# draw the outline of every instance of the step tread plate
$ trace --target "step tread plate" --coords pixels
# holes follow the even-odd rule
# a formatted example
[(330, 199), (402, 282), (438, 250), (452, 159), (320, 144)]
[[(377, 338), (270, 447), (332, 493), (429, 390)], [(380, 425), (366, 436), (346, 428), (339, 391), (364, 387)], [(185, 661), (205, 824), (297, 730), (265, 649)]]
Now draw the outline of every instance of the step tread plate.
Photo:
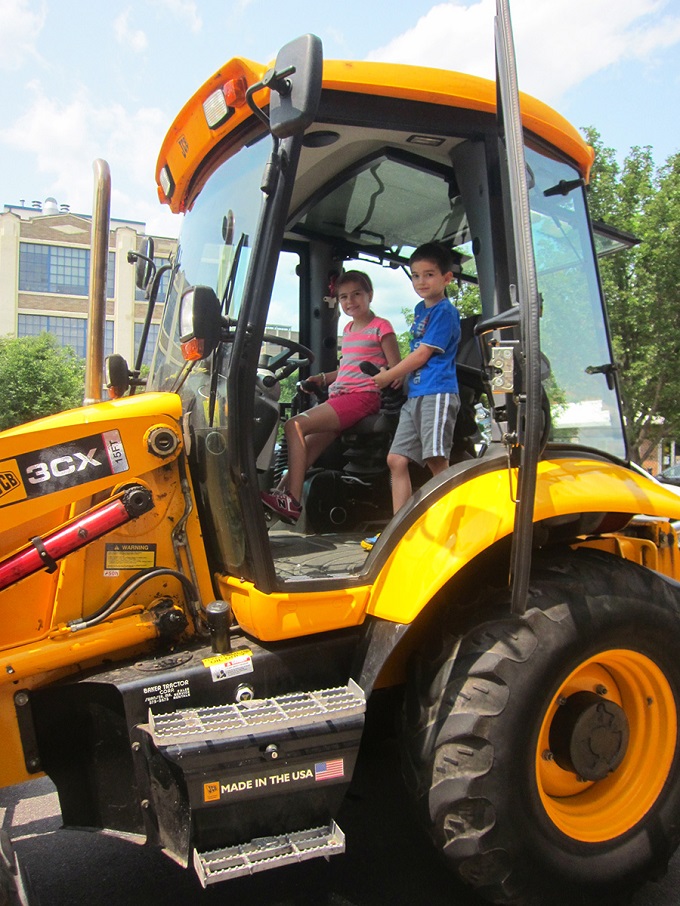
[(331, 825), (258, 839), (247, 843), (204, 853), (194, 852), (194, 867), (203, 886), (238, 877), (245, 876), (318, 857), (326, 857), (343, 853), (345, 849), (345, 834), (333, 820)]
[(194, 742), (226, 740), (260, 732), (298, 728), (315, 724), (325, 720), (338, 720), (365, 712), (366, 702), (363, 690), (351, 679), (349, 685), (310, 692), (298, 692), (265, 699), (254, 699), (237, 703), (187, 709), (163, 714), (149, 713), (149, 729), (157, 746), (179, 745)]

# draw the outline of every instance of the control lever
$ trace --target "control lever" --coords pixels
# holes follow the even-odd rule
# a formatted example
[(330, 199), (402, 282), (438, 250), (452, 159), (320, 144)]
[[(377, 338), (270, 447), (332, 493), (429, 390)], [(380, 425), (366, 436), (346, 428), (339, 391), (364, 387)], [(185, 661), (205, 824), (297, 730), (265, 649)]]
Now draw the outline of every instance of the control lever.
[(298, 381), (296, 385), (297, 389), (314, 395), (320, 401), (324, 401), (326, 397), (326, 392), (317, 382), (308, 380)]

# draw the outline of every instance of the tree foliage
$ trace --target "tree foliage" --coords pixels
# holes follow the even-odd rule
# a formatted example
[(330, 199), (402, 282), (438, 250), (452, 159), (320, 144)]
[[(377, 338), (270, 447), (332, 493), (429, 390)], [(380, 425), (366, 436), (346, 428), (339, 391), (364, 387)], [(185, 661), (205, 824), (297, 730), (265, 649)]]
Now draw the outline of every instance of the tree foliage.
[(680, 153), (671, 156), (662, 167), (656, 169), (650, 147), (633, 147), (621, 165), (617, 162), (614, 150), (604, 146), (598, 133), (592, 128), (584, 132), (597, 153), (588, 197), (592, 217), (634, 234), (641, 240), (640, 245), (601, 260), (600, 267), (613, 336), (615, 359), (619, 367), (625, 416), (633, 458), (641, 463), (664, 436), (674, 436), (680, 434), (680, 371), (677, 366), (680, 337)]
[(53, 336), (44, 333), (39, 336), (16, 338), (0, 338), (0, 385), (3, 389), (3, 406), (0, 415), (0, 431), (28, 421), (81, 405), (84, 391), (84, 363), (70, 347), (61, 347)]

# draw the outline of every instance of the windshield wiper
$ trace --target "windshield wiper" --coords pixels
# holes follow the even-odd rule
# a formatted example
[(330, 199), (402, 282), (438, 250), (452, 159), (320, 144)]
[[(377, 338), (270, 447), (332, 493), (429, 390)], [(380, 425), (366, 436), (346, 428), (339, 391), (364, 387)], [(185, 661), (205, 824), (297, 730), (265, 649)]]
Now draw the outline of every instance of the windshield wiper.
[(543, 191), (543, 195), (547, 197), (559, 195), (565, 196), (575, 189), (585, 185), (584, 180), (581, 178), (570, 180), (561, 180), (555, 185)]
[(236, 275), (241, 252), (247, 240), (247, 235), (242, 232), (235, 250), (229, 274), (221, 301), (221, 310), (223, 314), (227, 314), (230, 309), (233, 296)]

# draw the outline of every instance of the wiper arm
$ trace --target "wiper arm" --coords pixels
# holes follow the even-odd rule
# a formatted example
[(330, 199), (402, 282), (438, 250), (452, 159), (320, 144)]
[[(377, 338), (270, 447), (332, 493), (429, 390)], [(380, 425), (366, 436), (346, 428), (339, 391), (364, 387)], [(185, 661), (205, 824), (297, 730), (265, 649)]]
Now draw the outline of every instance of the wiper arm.
[(561, 180), (555, 185), (543, 191), (543, 195), (547, 197), (559, 195), (565, 196), (575, 189), (584, 186), (584, 180), (581, 178), (571, 180)]
[(235, 278), (242, 249), (247, 238), (246, 234), (242, 233), (237, 244), (221, 301), (221, 311), (225, 314), (229, 312), (233, 295), (235, 283)]

